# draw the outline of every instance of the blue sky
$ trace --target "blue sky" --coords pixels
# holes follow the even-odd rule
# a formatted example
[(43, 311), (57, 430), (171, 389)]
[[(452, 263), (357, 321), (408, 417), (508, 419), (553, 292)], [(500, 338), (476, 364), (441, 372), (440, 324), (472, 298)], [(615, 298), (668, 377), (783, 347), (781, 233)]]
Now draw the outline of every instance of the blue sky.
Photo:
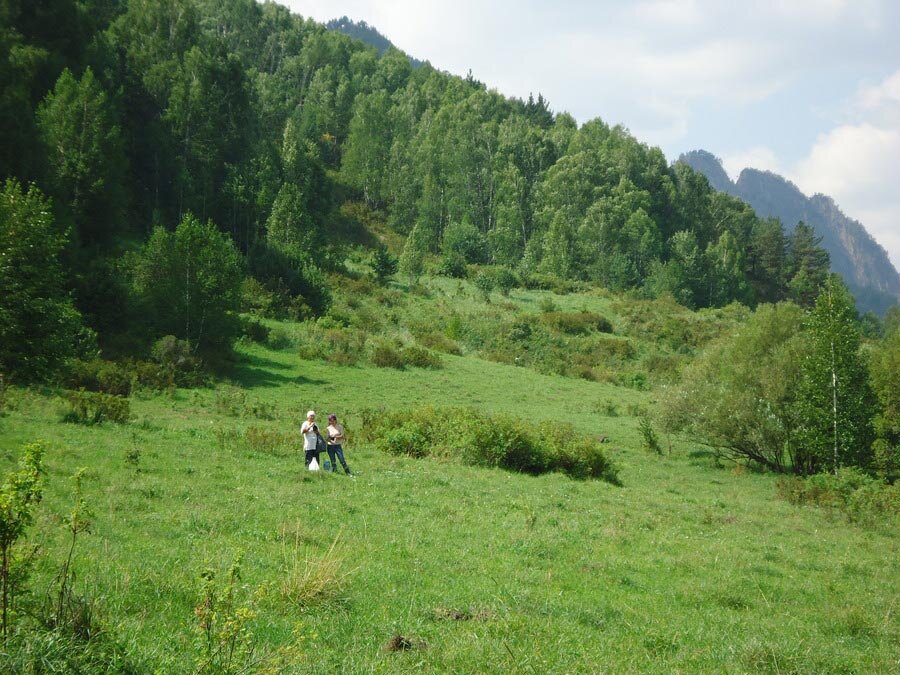
[(846, 214), (861, 221), (900, 268), (900, 3), (893, 0), (673, 0), (521, 2), (465, 0), (280, 0), (296, 12), (323, 22), (342, 15), (371, 23), (403, 50), (442, 69), (463, 76), (470, 68), (475, 77), (504, 94), (514, 96), (543, 93), (555, 111), (569, 111), (582, 123), (595, 117), (628, 127), (641, 141), (660, 146), (671, 160), (686, 150), (703, 148), (722, 158), (734, 179), (745, 166), (776, 171), (793, 181), (807, 194), (821, 192), (832, 196)]

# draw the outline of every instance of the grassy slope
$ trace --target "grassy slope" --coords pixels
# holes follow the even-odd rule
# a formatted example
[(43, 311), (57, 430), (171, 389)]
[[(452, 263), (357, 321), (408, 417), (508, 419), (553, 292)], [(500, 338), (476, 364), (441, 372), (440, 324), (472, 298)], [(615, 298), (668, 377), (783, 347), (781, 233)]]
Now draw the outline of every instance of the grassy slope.
[[(13, 408), (0, 422), (4, 466), (11, 464), (18, 444), (38, 437), (49, 441), (49, 482), (36, 531), (57, 561), (65, 544), (59, 521), (68, 504), (68, 476), (79, 466), (90, 467), (86, 489), (97, 513), (94, 533), (83, 538), (78, 559), (80, 583), (102, 599), (107, 620), (145, 667), (178, 673), (192, 663), (197, 574), (209, 563), (224, 566), (243, 549), (245, 580), (251, 585), (269, 584), (272, 592), (260, 601), (256, 629), (267, 649), (296, 645), (290, 658), (301, 672), (664, 672), (887, 672), (900, 667), (900, 622), (896, 605), (900, 565), (897, 534), (855, 528), (816, 510), (799, 509), (775, 499), (773, 477), (715, 468), (699, 449), (677, 441), (672, 456), (656, 457), (642, 452), (635, 418), (598, 416), (598, 403), (614, 399), (621, 408), (648, 403), (647, 394), (596, 383), (550, 376), (467, 357), (444, 356), (444, 370), (403, 372), (303, 361), (286, 351), (244, 345), (235, 383), (245, 387), (249, 402), (269, 403), (276, 414), (273, 421), (223, 415), (211, 389), (133, 400), (134, 423), (87, 429), (58, 423), (58, 400), (30, 392), (12, 392)], [(359, 479), (305, 473), (300, 456), (257, 455), (235, 443), (221, 447), (214, 430), (245, 428), (249, 423), (289, 432), (307, 408), (344, 413), (350, 429), (358, 425), (356, 410), (377, 405), (408, 406), (424, 402), (471, 405), (534, 419), (569, 420), (584, 432), (611, 436), (610, 453), (622, 468), (623, 488), (551, 475), (536, 478), (433, 461), (389, 457), (351, 443), (347, 456)], [(301, 558), (321, 559), (338, 533), (346, 580), (336, 596), (302, 609), (282, 599), (277, 591), (295, 545)], [(428, 648), (387, 654), (381, 648), (395, 632), (425, 641)], [(483, 612), (471, 621), (445, 620), (434, 614), (439, 607)], [(135, 446), (141, 453), (139, 473), (124, 458)], [(38, 572), (39, 586), (51, 571), (45, 563)]]

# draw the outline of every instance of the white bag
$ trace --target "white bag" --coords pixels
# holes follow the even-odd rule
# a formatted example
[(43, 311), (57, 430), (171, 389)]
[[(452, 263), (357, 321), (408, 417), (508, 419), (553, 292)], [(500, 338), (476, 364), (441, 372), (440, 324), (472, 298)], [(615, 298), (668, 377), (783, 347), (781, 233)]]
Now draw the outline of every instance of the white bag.
[(316, 458), (313, 458), (308, 467), (310, 471), (319, 471), (320, 468), (318, 462)]

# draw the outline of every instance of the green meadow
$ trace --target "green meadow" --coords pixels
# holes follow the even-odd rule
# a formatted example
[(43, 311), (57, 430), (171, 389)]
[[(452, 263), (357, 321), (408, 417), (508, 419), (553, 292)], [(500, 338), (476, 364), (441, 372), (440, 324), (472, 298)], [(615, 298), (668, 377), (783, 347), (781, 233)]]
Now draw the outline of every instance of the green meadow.
[[(12, 468), (22, 444), (40, 439), (47, 445), (45, 495), (25, 541), (41, 545), (28, 586), (32, 602), (43, 597), (70, 545), (63, 521), (72, 501), (71, 474), (84, 466), (83, 491), (93, 513), (90, 532), (79, 535), (74, 554), (75, 591), (91, 601), (98, 621), (123, 661), (112, 669), (169, 673), (193, 672), (203, 664), (200, 576), (208, 568), (219, 578), (240, 557), (242, 574), (234, 589), (234, 605), (250, 609), (238, 641), (233, 672), (531, 672), (536, 673), (655, 672), (888, 673), (900, 670), (900, 551), (896, 529), (886, 525), (862, 527), (824, 509), (794, 506), (776, 497), (776, 477), (718, 461), (710, 450), (687, 439), (661, 436), (662, 455), (645, 450), (638, 424), (660, 389), (625, 387), (488, 360), (469, 350), (440, 356), (442, 368), (386, 368), (301, 358), (291, 337), (308, 329), (303, 324), (268, 322), (278, 348), (242, 340), (228, 382), (165, 393), (134, 392), (129, 423), (86, 426), (62, 423), (65, 404), (56, 389), (9, 389), (0, 426), (3, 469)], [(620, 487), (598, 480), (574, 480), (558, 473), (532, 476), (445, 460), (388, 455), (359, 440), (364, 411), (414, 408), (425, 404), (466, 407), (537, 422), (568, 422), (584, 435), (605, 436), (604, 451), (619, 469)], [(296, 429), (308, 409), (338, 413), (351, 436), (345, 452), (355, 477), (306, 471)], [(528, 313), (547, 292), (522, 293), (486, 306), (470, 296), (459, 296), (458, 310)], [(552, 296), (558, 308), (611, 312), (609, 301), (591, 295)]]

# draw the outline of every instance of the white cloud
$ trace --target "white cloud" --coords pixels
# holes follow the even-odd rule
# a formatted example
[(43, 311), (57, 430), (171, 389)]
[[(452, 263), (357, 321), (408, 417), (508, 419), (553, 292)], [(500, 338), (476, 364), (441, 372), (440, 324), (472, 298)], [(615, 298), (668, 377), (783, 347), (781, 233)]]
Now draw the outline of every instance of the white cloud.
[(900, 193), (897, 188), (900, 183), (900, 70), (875, 85), (862, 87), (851, 107), (856, 117), (855, 122), (842, 124), (818, 136), (808, 155), (795, 166), (793, 177), (800, 188), (809, 193), (821, 192), (833, 197), (847, 215), (861, 221), (866, 228), (887, 250), (896, 268), (900, 268)]

